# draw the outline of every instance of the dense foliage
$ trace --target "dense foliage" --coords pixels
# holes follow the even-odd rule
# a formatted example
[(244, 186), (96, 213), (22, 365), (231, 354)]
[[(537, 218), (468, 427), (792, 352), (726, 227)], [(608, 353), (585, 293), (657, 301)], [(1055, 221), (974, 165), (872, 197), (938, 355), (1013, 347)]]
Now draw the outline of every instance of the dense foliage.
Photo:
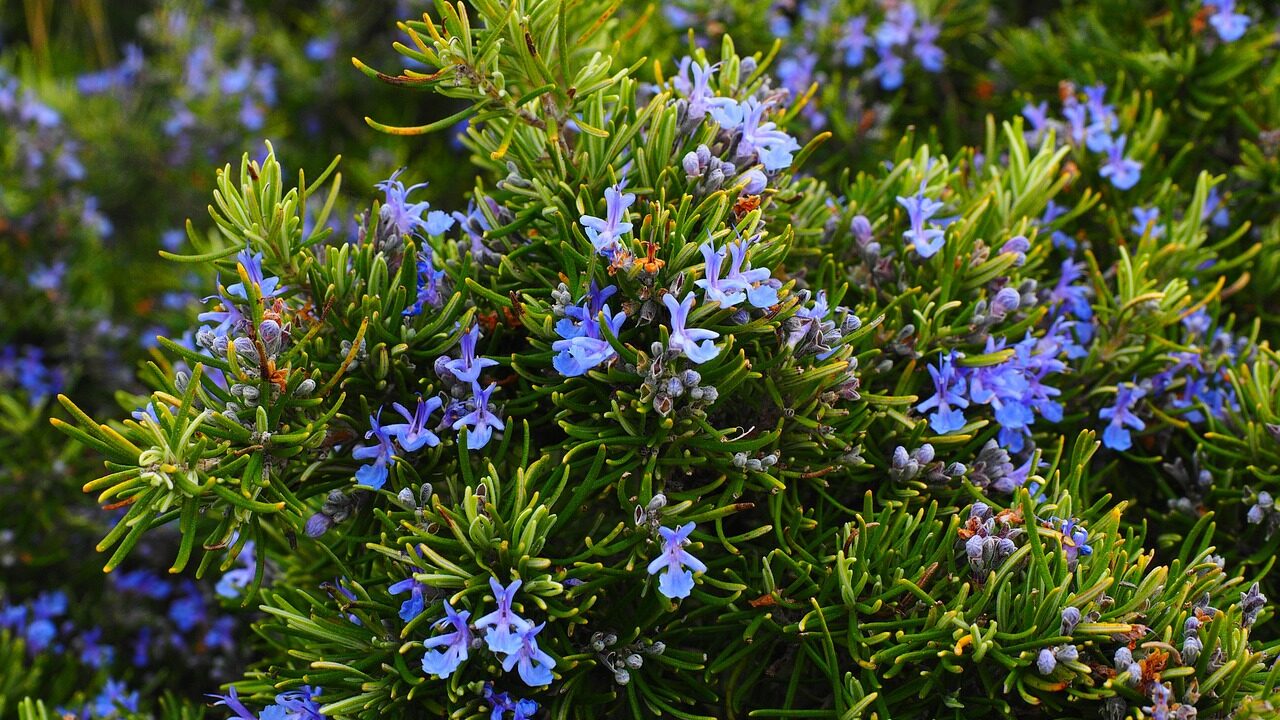
[(1273, 348), (1280, 281), (1280, 70), (1274, 9), (1231, 0), (1063, 4), (818, 1), (645, 3), (551, 0), (442, 1), (397, 26), (394, 56), (384, 52), (390, 21), (351, 2), (271, 12), (163, 1), (136, 22), (142, 42), (117, 64), (72, 78), (48, 50), (51, 17), (69, 44), (110, 14), (93, 1), (63, 15), (26, 7), (29, 47), (9, 54), (0, 86), (5, 177), (0, 384), (0, 498), (8, 519), (0, 543), (0, 711), (25, 718), (724, 717), (1272, 717), (1280, 700), (1271, 565), (1280, 541), (1280, 359)]

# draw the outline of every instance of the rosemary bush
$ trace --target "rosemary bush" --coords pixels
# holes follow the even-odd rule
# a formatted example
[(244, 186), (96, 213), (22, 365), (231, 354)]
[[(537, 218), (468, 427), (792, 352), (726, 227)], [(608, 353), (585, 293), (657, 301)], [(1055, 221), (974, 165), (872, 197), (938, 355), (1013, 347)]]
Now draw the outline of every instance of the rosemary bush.
[[(425, 97), (408, 121), (371, 110), (367, 126), (404, 140), (458, 134), (470, 166), (453, 168), (444, 149), (392, 166), (353, 193), (340, 162), (255, 152), (215, 171), (207, 220), (190, 219), (182, 245), (164, 257), (200, 284), (203, 303), (139, 362), (136, 383), (113, 378), (117, 410), (61, 393), (52, 423), (71, 443), (26, 440), (47, 401), (7, 400), (13, 442), (37, 464), (54, 454), (101, 458), (102, 469), (56, 481), (84, 487), (109, 519), (97, 547), (116, 596), (187, 601), (165, 617), (204, 648), (225, 647), (205, 677), (88, 662), (84, 635), (73, 642), (90, 674), (147, 683), (69, 691), (77, 663), (58, 663), (59, 618), (82, 612), (50, 586), (18, 586), (0, 618), (0, 708), (11, 701), (20, 716), (308, 718), (1273, 717), (1280, 699), (1269, 568), (1280, 540), (1280, 370), (1274, 349), (1280, 115), (1274, 10), (1233, 2), (1073, 3), (1046, 12), (1009, 3), (754, 3), (444, 0), (399, 27), (398, 62), (358, 53), (353, 66), (402, 98)], [(41, 483), (4, 496), (59, 521)], [(426, 193), (425, 182), (466, 184), (465, 209)], [(193, 609), (217, 604), (244, 632)], [(42, 397), (19, 370), (15, 398)], [(183, 579), (176, 588), (152, 571), (162, 565)]]

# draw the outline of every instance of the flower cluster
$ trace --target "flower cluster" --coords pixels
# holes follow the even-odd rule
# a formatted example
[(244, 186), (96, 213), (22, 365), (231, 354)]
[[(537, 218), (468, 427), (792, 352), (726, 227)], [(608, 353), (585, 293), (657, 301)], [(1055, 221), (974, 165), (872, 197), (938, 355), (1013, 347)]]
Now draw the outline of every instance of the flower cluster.
[(969, 367), (961, 366), (962, 354), (954, 350), (940, 357), (938, 365), (929, 367), (935, 393), (916, 406), (917, 411), (930, 413), (930, 425), (938, 434), (949, 434), (962, 428), (967, 423), (965, 410), (981, 405), (988, 406), (1000, 427), (999, 440), (1002, 446), (1015, 454), (1023, 450), (1038, 416), (1055, 423), (1062, 419), (1063, 407), (1054, 399), (1061, 391), (1046, 381), (1050, 376), (1064, 372), (1068, 368), (1062, 359), (1071, 343), (1061, 322), (1055, 324), (1048, 333), (1038, 338), (1029, 334), (1009, 348), (1004, 338), (988, 337), (984, 355), (989, 356), (1008, 350), (1007, 359), (994, 364)]
[(282, 692), (276, 695), (274, 703), (266, 707), (258, 714), (251, 712), (239, 698), (236, 688), (232, 686), (226, 695), (212, 694), (209, 696), (216, 699), (215, 706), (224, 706), (232, 713), (231, 717), (237, 720), (325, 720), (326, 716), (320, 713), (320, 703), (317, 699), (322, 693), (322, 689), (304, 685), (299, 689)]
[[(511, 606), (523, 581), (518, 578), (505, 587), (495, 578), (490, 578), (490, 586), (498, 608), (470, 623), (470, 611), (456, 611), (447, 599), (443, 603), (445, 617), (434, 624), (436, 628), (451, 631), (430, 638), (423, 643), (427, 651), (421, 663), (424, 673), (447, 679), (468, 657), (473, 645), (473, 636), (483, 632), (484, 643), (490, 651), (500, 658), (504, 673), (516, 669), (520, 678), (532, 688), (552, 683), (556, 660), (538, 647), (537, 636), (547, 623), (535, 625), (515, 612)], [(497, 718), (499, 706), (507, 704), (490, 697)]]
[(1058, 142), (1069, 142), (1075, 149), (1104, 156), (1098, 174), (1120, 190), (1129, 190), (1137, 184), (1141, 177), (1142, 163), (1126, 156), (1127, 134), (1118, 132), (1120, 120), (1114, 105), (1106, 103), (1107, 85), (1098, 83), (1083, 89), (1084, 102), (1073, 83), (1066, 82), (1061, 86), (1062, 120), (1050, 118), (1048, 101), (1043, 101), (1035, 105), (1027, 104), (1021, 112), (1030, 128), (1026, 131), (1028, 144), (1039, 144), (1053, 131)]

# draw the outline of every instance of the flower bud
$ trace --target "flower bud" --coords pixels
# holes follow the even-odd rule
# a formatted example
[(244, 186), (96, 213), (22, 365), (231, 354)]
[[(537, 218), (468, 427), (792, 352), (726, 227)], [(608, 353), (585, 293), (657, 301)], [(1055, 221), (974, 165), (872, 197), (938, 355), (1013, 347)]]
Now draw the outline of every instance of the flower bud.
[(858, 214), (852, 219), (850, 224), (850, 228), (856, 240), (861, 244), (865, 245), (871, 241), (873, 236), (873, 230), (870, 221), (864, 215)]
[(332, 518), (324, 514), (319, 512), (312, 515), (305, 524), (304, 534), (308, 537), (314, 539), (320, 538), (333, 526), (334, 522)]

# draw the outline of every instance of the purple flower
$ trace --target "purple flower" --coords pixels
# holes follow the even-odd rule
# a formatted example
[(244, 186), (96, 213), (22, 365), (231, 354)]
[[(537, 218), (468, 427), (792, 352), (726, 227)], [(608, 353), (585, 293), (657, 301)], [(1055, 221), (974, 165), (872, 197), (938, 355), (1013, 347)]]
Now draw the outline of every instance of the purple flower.
[(491, 438), (494, 429), (505, 430), (505, 425), (502, 419), (490, 412), (489, 407), (489, 399), (496, 387), (496, 383), (490, 383), (486, 388), (481, 389), (478, 383), (473, 381), (472, 386), (473, 397), (472, 398), (473, 410), (452, 423), (452, 429), (460, 430), (464, 427), (468, 428), (467, 441), (468, 450), (475, 450), (483, 448)]
[(725, 279), (738, 284), (745, 288), (748, 302), (753, 306), (761, 309), (770, 307), (777, 304), (779, 282), (772, 279), (770, 270), (763, 268), (752, 269), (746, 258), (748, 241), (740, 241), (728, 245), (731, 261), (729, 271)]
[(394, 448), (390, 433), (380, 425), (379, 417), (370, 415), (370, 428), (365, 435), (365, 439), (374, 439), (376, 444), (355, 448), (352, 452), (353, 458), (361, 460), (372, 460), (372, 462), (363, 466), (356, 472), (355, 477), (358, 483), (376, 490), (381, 489), (387, 478), (389, 466), (394, 465)]
[(221, 336), (233, 331), (239, 326), (247, 323), (247, 318), (230, 298), (220, 294), (217, 294), (203, 298), (202, 302), (208, 302), (212, 300), (218, 300), (217, 309), (200, 313), (196, 318), (202, 322), (213, 322), (217, 324), (211, 329), (214, 334)]
[(930, 426), (937, 434), (947, 434), (961, 429), (967, 423), (962, 409), (968, 407), (969, 401), (965, 396), (966, 382), (953, 365), (957, 353), (953, 349), (949, 354), (941, 355), (938, 367), (928, 366), (928, 370), (933, 380), (935, 391), (934, 395), (917, 405), (916, 412), (934, 411), (930, 416)]
[(1247, 30), (1251, 21), (1248, 15), (1235, 12), (1236, 6), (1235, 0), (1205, 0), (1204, 5), (1215, 10), (1208, 20), (1223, 41), (1230, 43), (1240, 39)]
[(397, 595), (407, 591), (410, 592), (410, 597), (402, 602), (399, 612), (399, 617), (407, 624), (423, 611), (425, 604), (424, 593), (428, 586), (420, 582), (411, 575), (407, 578), (388, 586), (388, 594)]
[(1099, 418), (1110, 422), (1103, 434), (1104, 445), (1109, 448), (1121, 451), (1128, 450), (1132, 444), (1129, 428), (1140, 431), (1145, 428), (1145, 423), (1133, 413), (1133, 406), (1146, 394), (1146, 390), (1133, 383), (1122, 383), (1117, 388), (1114, 405), (1099, 410)]
[(718, 68), (718, 64), (714, 65), (706, 65), (696, 61), (692, 57), (686, 56), (680, 60), (677, 72), (672, 79), (675, 89), (686, 97), (688, 104), (688, 117), (699, 120), (706, 116), (711, 107), (710, 101), (715, 96), (709, 85), (709, 81)]
[(410, 414), (406, 407), (398, 403), (393, 403), (393, 409), (406, 419), (407, 423), (393, 424), (384, 427), (385, 432), (395, 437), (406, 452), (414, 452), (424, 446), (435, 447), (440, 442), (437, 436), (426, 427), (432, 413), (441, 407), (442, 401), (436, 397), (426, 399), (419, 397), (414, 413)]
[(1057, 661), (1051, 648), (1042, 648), (1038, 654), (1036, 664), (1038, 672), (1043, 675), (1048, 675), (1052, 673), (1056, 667)]
[(528, 685), (532, 687), (547, 685), (553, 681), (552, 669), (556, 663), (552, 657), (540, 649), (536, 642), (536, 636), (545, 626), (545, 622), (521, 631), (519, 635), (519, 645), (515, 651), (507, 655), (503, 660), (502, 664), (504, 672), (510, 672), (513, 667), (517, 667), (519, 676)]
[(476, 620), (475, 625), (477, 630), (485, 630), (485, 641), (492, 652), (507, 654), (518, 652), (522, 644), (521, 634), (532, 628), (532, 623), (513, 612), (511, 605), (515, 595), (523, 581), (517, 578), (504, 588), (497, 579), (490, 577), (489, 582), (498, 609)]
[(430, 203), (426, 201), (412, 203), (408, 202), (408, 195), (418, 189), (426, 187), (427, 183), (421, 183), (406, 188), (397, 178), (405, 170), (401, 167), (390, 178), (374, 185), (385, 193), (385, 201), (380, 208), (380, 217), (394, 229), (398, 235), (410, 235), (420, 230), (431, 236), (446, 232), (454, 223), (454, 218), (443, 211), (429, 211)]
[(937, 227), (926, 227), (925, 225), (943, 206), (942, 202), (929, 199), (925, 195), (926, 184), (923, 180), (916, 196), (898, 196), (896, 201), (908, 211), (911, 228), (903, 233), (903, 237), (911, 243), (919, 256), (926, 259), (937, 253), (945, 244), (945, 232)]
[(700, 250), (704, 258), (705, 264), (705, 278), (695, 281), (696, 285), (703, 289), (705, 299), (717, 302), (723, 307), (733, 307), (747, 298), (741, 283), (735, 280), (724, 280), (720, 277), (725, 258), (724, 249), (717, 250), (710, 239), (700, 246)]
[(1088, 112), (1087, 107), (1083, 105), (1072, 95), (1064, 102), (1063, 115), (1067, 119), (1068, 131), (1068, 137), (1074, 145), (1079, 146), (1086, 143), (1087, 137), (1087, 130)]
[(716, 332), (703, 329), (686, 327), (689, 313), (694, 304), (694, 296), (690, 292), (678, 303), (672, 293), (665, 293), (663, 297), (663, 302), (670, 312), (671, 320), (671, 329), (668, 346), (672, 353), (682, 353), (696, 364), (701, 364), (715, 358), (721, 350), (713, 344), (712, 340), (720, 335)]
[(693, 572), (706, 572), (707, 567), (683, 548), (690, 543), (689, 536), (695, 528), (695, 523), (691, 522), (675, 529), (660, 527), (659, 532), (663, 541), (662, 554), (651, 561), (646, 570), (651, 575), (660, 573), (658, 585), (659, 592), (668, 598), (675, 599), (688, 597), (694, 585)]
[(1122, 135), (1115, 138), (1106, 150), (1108, 158), (1099, 172), (1101, 176), (1110, 180), (1115, 187), (1121, 190), (1127, 190), (1133, 187), (1139, 180), (1141, 175), (1142, 163), (1128, 158), (1124, 155), (1127, 137)]
[(586, 235), (598, 253), (612, 260), (618, 251), (625, 251), (621, 244), (622, 236), (631, 232), (633, 225), (626, 221), (627, 209), (635, 202), (635, 195), (631, 193), (624, 193), (624, 182), (605, 189), (604, 195), (606, 204), (606, 218), (587, 215), (580, 216), (580, 223), (584, 226)]
[(479, 337), (480, 331), (478, 326), (474, 325), (461, 336), (461, 357), (449, 361), (444, 364), (459, 382), (474, 382), (478, 380), (482, 369), (500, 364), (496, 361), (485, 358), (477, 358), (475, 353), (476, 343)]
[[(468, 651), (471, 641), (471, 632), (467, 622), (470, 616), (470, 611), (456, 612), (446, 599), (443, 604), (446, 617), (434, 623), (437, 628), (452, 627), (453, 631), (425, 640), (424, 645), (427, 651), (422, 660), (423, 672), (443, 678), (449, 677), (468, 656)], [(444, 646), (444, 650), (434, 649)]]

